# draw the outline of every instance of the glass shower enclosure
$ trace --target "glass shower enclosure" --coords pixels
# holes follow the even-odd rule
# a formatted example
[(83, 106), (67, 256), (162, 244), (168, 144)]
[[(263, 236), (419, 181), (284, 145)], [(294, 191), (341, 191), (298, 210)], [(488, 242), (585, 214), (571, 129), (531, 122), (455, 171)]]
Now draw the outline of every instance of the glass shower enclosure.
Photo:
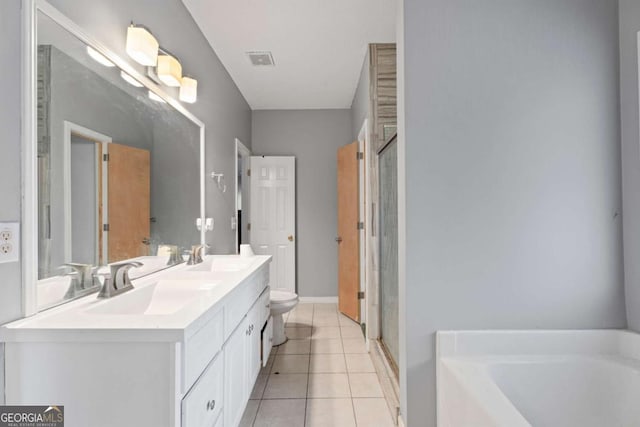
[(379, 288), (380, 302), (380, 340), (388, 358), (397, 373), (397, 363), (399, 355), (399, 303), (398, 280), (398, 179), (397, 156), (397, 137), (393, 137), (378, 152), (379, 182), (379, 204), (380, 208), (379, 223), (379, 247), (380, 265)]

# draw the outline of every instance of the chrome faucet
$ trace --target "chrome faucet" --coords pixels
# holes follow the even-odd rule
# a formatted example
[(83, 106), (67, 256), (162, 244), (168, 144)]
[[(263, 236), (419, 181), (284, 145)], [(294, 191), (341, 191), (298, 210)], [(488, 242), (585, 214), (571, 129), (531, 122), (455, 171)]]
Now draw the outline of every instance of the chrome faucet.
[(183, 262), (184, 262), (181, 255), (180, 255), (178, 246), (176, 245), (165, 245), (169, 250), (169, 255), (170, 253), (169, 259), (166, 265), (171, 266), (179, 264)]
[(203, 262), (202, 253), (205, 248), (209, 246), (208, 245), (204, 245), (200, 244), (202, 245), (196, 245), (192, 246), (192, 248), (189, 254), (189, 258), (187, 262), (187, 265), (195, 265)]
[(109, 298), (133, 289), (134, 288), (128, 274), (129, 269), (136, 267), (141, 267), (143, 264), (139, 262), (130, 261), (132, 262), (124, 262), (110, 265), (110, 272), (103, 275), (104, 279), (103, 280), (102, 287), (97, 297), (98, 298)]
[(69, 267), (73, 270), (73, 273), (69, 274), (71, 281), (70, 285), (65, 294), (64, 298), (67, 299), (74, 298), (93, 288), (96, 283), (92, 274), (94, 267), (90, 264), (72, 263), (65, 263), (60, 266), (61, 269)]

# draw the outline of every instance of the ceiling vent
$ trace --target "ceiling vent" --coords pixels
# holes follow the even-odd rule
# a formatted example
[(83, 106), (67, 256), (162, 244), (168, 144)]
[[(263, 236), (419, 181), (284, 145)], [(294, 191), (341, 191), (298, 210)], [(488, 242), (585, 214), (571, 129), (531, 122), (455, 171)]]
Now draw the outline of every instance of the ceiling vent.
[(275, 66), (271, 52), (265, 51), (260, 52), (246, 52), (246, 53), (250, 60), (253, 66)]

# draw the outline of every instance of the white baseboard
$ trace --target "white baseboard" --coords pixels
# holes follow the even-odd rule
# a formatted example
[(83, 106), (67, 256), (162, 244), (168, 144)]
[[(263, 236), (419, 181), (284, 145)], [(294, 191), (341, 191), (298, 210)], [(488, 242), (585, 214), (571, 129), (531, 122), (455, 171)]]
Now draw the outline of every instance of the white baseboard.
[(337, 296), (331, 297), (304, 297), (300, 296), (299, 299), (301, 303), (336, 303), (338, 302), (338, 298)]

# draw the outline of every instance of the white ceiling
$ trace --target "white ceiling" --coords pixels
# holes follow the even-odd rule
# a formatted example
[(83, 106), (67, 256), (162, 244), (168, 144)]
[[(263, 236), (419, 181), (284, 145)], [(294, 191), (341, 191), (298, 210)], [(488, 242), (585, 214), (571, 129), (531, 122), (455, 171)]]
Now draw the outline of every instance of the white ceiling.
[[(352, 102), (368, 43), (395, 42), (396, 0), (182, 0), (248, 102), (252, 109), (300, 109), (349, 108)], [(272, 51), (275, 67), (253, 67), (246, 55), (246, 51)]]

